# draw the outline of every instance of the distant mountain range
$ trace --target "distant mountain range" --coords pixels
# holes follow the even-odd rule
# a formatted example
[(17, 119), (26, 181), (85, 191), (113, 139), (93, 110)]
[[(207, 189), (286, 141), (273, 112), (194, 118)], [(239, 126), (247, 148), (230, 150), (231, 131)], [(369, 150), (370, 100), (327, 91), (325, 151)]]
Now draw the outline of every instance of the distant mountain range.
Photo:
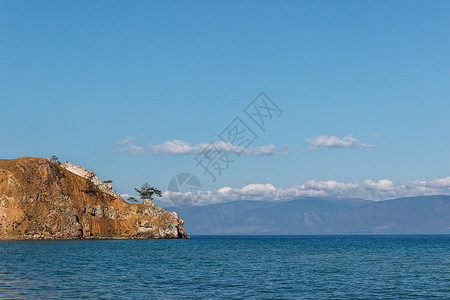
[(317, 234), (338, 234), (349, 233), (353, 234), (396, 233), (450, 233), (450, 196), (422, 196), (416, 197), (402, 198), (377, 202), (360, 199), (335, 199), (309, 198), (283, 202), (239, 201), (203, 206), (177, 207), (171, 207), (170, 210), (176, 211), (185, 222), (185, 230), (192, 235), (235, 235), (258, 234), (268, 235)]

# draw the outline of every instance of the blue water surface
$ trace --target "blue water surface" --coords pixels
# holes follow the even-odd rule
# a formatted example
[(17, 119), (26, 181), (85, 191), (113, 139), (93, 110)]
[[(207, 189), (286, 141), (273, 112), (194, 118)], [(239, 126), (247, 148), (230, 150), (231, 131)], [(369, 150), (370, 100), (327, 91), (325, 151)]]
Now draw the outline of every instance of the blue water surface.
[(0, 298), (87, 298), (184, 299), (210, 298), (299, 299), (450, 299), (450, 236), (393, 236), (249, 236), (193, 237), (188, 240), (108, 240), (86, 241), (0, 241)]

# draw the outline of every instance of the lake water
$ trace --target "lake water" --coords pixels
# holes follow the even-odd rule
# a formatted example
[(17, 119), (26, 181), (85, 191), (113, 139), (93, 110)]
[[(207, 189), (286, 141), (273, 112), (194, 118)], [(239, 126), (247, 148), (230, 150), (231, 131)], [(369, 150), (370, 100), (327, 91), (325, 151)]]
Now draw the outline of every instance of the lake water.
[(87, 241), (0, 241), (0, 298), (77, 298), (82, 297), (166, 299), (188, 298), (247, 298), (262, 299), (267, 298), (340, 299), (375, 298), (392, 299), (432, 298), (441, 299), (450, 298), (450, 236), (286, 236), (280, 237), (258, 236), (229, 237), (193, 237), (189, 240), (111, 240)]

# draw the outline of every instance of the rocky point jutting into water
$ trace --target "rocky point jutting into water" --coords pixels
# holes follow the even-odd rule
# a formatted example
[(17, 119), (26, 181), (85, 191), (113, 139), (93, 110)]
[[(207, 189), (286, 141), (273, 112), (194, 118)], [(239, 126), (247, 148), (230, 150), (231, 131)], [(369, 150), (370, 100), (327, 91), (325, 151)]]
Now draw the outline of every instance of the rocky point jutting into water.
[(20, 158), (11, 160), (0, 160), (0, 239), (74, 239), (81, 238), (85, 239), (106, 238), (189, 238), (188, 234), (183, 229), (183, 221), (176, 213), (166, 211), (147, 200), (142, 204), (129, 204), (113, 191), (111, 185), (103, 182), (96, 177), (94, 173), (69, 163), (61, 164), (45, 158)]

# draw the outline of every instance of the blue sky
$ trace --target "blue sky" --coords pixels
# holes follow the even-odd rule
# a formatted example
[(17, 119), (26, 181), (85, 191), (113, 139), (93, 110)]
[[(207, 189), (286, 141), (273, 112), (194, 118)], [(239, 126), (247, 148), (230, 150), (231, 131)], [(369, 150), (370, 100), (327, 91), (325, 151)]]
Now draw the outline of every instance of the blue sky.
[[(194, 1), (135, 1), (128, 3), (117, 1), (0, 1), (0, 95), (2, 111), (0, 156), (5, 159), (26, 156), (49, 157), (53, 155), (95, 171), (101, 179), (112, 179), (118, 193), (132, 193), (134, 187), (148, 181), (164, 191), (171, 177), (181, 172), (190, 172), (199, 177), (205, 190), (215, 191), (226, 186), (238, 190), (250, 184), (272, 185), (280, 190), (312, 182), (356, 183), (369, 189), (373, 182), (383, 189), (384, 178), (397, 186), (425, 180), (430, 185), (443, 178), (445, 190), (450, 184), (449, 134), (450, 90), (450, 2), (446, 1)], [(201, 143), (219, 141), (218, 134), (237, 116), (245, 118), (243, 110), (263, 90), (283, 111), (283, 115), (269, 123), (266, 132), (256, 131), (259, 137), (250, 148), (272, 146), (276, 149), (270, 154), (240, 157), (214, 182), (205, 176), (192, 158)], [(184, 155), (171, 155), (163, 151), (155, 156), (155, 149), (168, 149), (165, 143), (178, 139), (193, 148)], [(132, 145), (144, 148), (144, 154), (121, 151)], [(319, 146), (315, 151), (307, 140), (334, 147)], [(117, 143), (131, 138), (135, 140), (120, 148)]]

